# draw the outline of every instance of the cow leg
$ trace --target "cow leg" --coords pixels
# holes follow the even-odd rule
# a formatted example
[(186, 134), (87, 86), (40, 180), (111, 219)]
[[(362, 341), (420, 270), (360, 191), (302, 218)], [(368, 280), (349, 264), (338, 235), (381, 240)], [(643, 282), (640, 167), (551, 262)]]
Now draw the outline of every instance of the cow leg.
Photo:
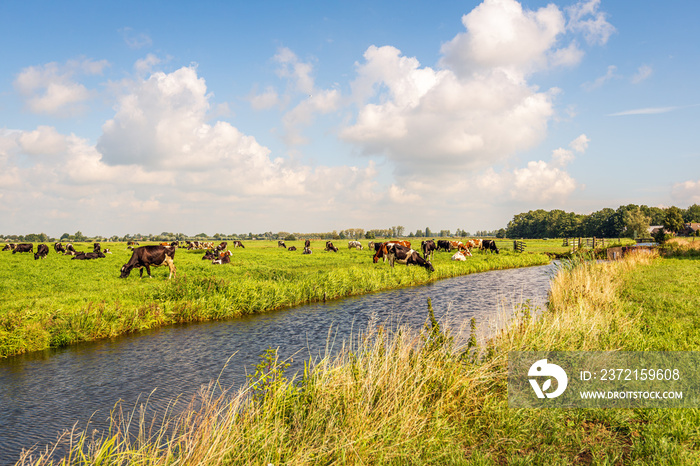
[(172, 279), (173, 276), (176, 276), (176, 268), (174, 264), (174, 261), (168, 256), (166, 256), (166, 262), (169, 268), (170, 272), (169, 279)]

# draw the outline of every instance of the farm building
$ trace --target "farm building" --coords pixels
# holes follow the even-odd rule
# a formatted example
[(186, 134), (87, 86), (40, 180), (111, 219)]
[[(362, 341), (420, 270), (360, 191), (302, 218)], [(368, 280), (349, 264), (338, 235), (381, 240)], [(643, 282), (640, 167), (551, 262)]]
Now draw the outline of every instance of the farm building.
[(679, 236), (694, 236), (698, 235), (698, 231), (700, 231), (700, 223), (687, 223), (684, 225), (684, 229), (679, 232)]

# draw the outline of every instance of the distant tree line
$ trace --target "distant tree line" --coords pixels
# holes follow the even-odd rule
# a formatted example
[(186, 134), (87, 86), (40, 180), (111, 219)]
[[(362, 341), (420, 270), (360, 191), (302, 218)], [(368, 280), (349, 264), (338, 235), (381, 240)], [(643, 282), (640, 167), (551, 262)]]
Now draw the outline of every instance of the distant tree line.
[(684, 209), (673, 206), (668, 208), (650, 207), (643, 205), (629, 204), (616, 209), (606, 208), (587, 215), (559, 210), (546, 211), (541, 209), (515, 215), (505, 230), (506, 236), (510, 238), (553, 238), (576, 237), (603, 237), (607, 238), (624, 237), (645, 237), (649, 235), (648, 230), (650, 226), (662, 226), (668, 231), (676, 233), (682, 231), (686, 223), (700, 222), (700, 206), (696, 204)]

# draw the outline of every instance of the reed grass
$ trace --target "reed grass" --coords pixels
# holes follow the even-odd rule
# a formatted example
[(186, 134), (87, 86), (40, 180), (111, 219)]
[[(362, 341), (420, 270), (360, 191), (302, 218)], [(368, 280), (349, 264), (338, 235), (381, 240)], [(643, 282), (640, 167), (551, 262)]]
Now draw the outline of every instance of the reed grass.
[[(137, 414), (114, 416), (112, 430), (98, 439), (76, 432), (65, 437), (74, 439), (70, 456), (52, 462), (49, 452), (27, 452), (19, 464), (191, 465), (242, 464), (699, 464), (700, 416), (697, 409), (670, 410), (654, 409), (509, 409), (507, 401), (507, 356), (509, 351), (544, 350), (632, 350), (663, 322), (646, 321), (647, 306), (628, 300), (629, 277), (651, 271), (667, 263), (650, 255), (637, 255), (612, 263), (585, 262), (571, 268), (562, 268), (553, 282), (549, 306), (536, 316), (527, 306), (517, 309), (506, 329), (475, 347), (470, 329), (445, 329), (430, 313), (423, 331), (415, 332), (403, 327), (389, 328), (375, 324), (316, 361), (310, 361), (305, 372), (287, 379), (284, 362), (277, 359), (275, 352), (267, 352), (252, 379), (241, 389), (222, 390), (216, 383), (201, 392), (179, 416), (164, 416), (158, 429)], [(139, 420), (138, 436), (130, 434), (135, 419)], [(646, 349), (661, 349), (651, 344)]]

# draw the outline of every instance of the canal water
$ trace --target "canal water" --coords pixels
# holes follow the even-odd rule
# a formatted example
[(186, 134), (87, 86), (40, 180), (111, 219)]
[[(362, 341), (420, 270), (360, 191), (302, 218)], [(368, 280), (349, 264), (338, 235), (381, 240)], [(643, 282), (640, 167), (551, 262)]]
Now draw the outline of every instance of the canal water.
[(555, 266), (551, 265), (486, 272), (442, 280), (430, 284), (313, 304), (225, 321), (172, 326), (111, 339), (22, 355), (0, 361), (0, 464), (15, 464), (22, 450), (36, 445), (40, 448), (55, 440), (60, 433), (75, 426), (80, 430), (104, 430), (112, 409), (118, 401), (127, 412), (138, 407), (148, 399), (148, 410), (161, 411), (177, 396), (186, 401), (217, 378), (223, 387), (242, 386), (267, 347), (279, 348), (280, 357), (294, 359), (287, 375), (303, 369), (303, 361), (324, 354), (330, 340), (339, 349), (341, 341), (359, 333), (372, 322), (390, 326), (407, 325), (415, 329), (423, 328), (428, 314), (426, 300), (430, 298), (437, 318), (455, 328), (474, 317), (482, 333), (488, 333), (501, 317), (511, 314), (521, 303), (528, 302), (533, 309), (544, 308)]

